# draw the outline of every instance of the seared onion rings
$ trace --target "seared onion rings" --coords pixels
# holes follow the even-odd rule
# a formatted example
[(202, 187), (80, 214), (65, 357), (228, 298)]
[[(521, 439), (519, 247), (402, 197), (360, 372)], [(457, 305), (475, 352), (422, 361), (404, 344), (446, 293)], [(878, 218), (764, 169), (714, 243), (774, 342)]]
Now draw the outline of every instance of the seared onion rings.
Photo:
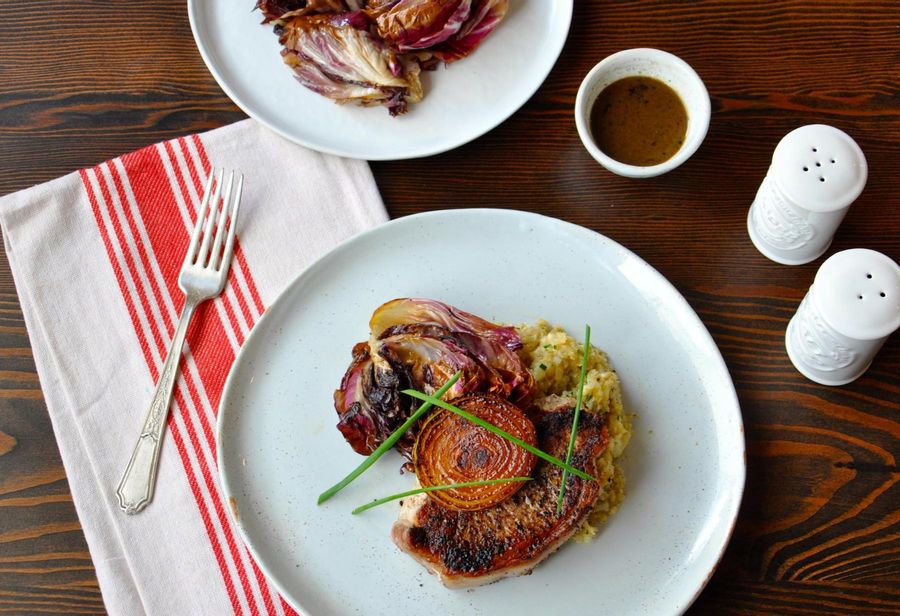
[[(422, 487), (428, 487), (475, 481), (530, 475), (537, 461), (537, 457), (502, 437), (447, 410), (441, 409), (431, 414), (422, 426), (413, 450), (413, 462), (418, 480)], [(453, 404), (533, 446), (537, 444), (535, 427), (522, 410), (504, 398), (488, 393), (474, 393), (454, 399)], [(520, 481), (498, 484), (441, 490), (429, 493), (429, 497), (446, 507), (462, 511), (474, 511), (491, 507), (508, 498), (523, 486)]]

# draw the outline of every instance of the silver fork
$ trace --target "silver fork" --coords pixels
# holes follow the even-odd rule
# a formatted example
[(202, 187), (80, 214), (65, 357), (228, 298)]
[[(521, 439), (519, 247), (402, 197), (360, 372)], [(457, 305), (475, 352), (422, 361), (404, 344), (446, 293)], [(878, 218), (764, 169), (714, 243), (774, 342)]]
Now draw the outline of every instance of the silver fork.
[[(116, 492), (120, 508), (127, 514), (134, 514), (143, 510), (153, 498), (159, 461), (162, 439), (178, 371), (178, 367), (187, 328), (196, 307), (202, 302), (220, 295), (224, 288), (232, 257), (237, 216), (242, 192), (243, 176), (239, 174), (235, 185), (235, 173), (230, 171), (223, 191), (224, 169), (220, 169), (215, 183), (212, 172), (207, 182), (188, 250), (177, 282), (187, 298), (139, 438)], [(230, 226), (225, 227), (230, 217)]]

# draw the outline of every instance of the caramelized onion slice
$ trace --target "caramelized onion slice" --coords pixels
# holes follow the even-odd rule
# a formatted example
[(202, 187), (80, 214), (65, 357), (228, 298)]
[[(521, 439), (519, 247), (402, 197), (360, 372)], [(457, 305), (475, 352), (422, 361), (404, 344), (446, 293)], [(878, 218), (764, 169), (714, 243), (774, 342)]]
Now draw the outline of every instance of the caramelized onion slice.
[[(413, 461), (418, 480), (422, 488), (474, 481), (530, 475), (536, 463), (536, 456), (505, 439), (447, 410), (441, 409), (431, 414), (422, 427), (413, 450)], [(533, 446), (537, 443), (535, 428), (524, 412), (510, 402), (494, 394), (477, 393), (463, 396), (453, 400), (453, 404)], [(523, 486), (519, 481), (499, 484), (442, 490), (429, 493), (429, 497), (448, 508), (463, 511), (472, 511), (489, 508), (508, 498)]]

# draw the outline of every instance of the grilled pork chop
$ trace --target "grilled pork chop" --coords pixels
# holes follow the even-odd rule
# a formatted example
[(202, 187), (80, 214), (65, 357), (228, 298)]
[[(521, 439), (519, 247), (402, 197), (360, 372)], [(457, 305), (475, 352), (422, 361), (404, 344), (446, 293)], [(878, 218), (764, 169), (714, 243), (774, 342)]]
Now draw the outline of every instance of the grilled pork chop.
[[(562, 468), (539, 460), (532, 479), (508, 499), (489, 509), (466, 512), (447, 509), (423, 494), (403, 500), (399, 517), (392, 529), (392, 536), (396, 544), (437, 576), (448, 588), (462, 588), (490, 583), (505, 577), (527, 574), (573, 535), (590, 512), (600, 494), (600, 481), (586, 481), (569, 474), (562, 512), (557, 517), (556, 504), (561, 482)], [(597, 477), (596, 459), (608, 444), (608, 433), (604, 419), (590, 412), (582, 412), (571, 465)], [(565, 459), (573, 417), (572, 403), (566, 409), (559, 405), (542, 413), (536, 423), (539, 448), (560, 459)]]

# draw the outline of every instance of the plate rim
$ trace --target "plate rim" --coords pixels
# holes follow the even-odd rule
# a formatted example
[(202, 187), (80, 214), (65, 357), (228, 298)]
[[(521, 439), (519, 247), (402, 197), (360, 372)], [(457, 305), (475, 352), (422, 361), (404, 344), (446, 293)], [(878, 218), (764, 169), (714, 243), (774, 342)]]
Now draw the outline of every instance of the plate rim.
[[(385, 228), (398, 226), (427, 218), (446, 216), (508, 216), (512, 219), (532, 219), (544, 224), (559, 225), (569, 231), (593, 238), (634, 259), (649, 270), (683, 308), (687, 308), (688, 317), (695, 320), (703, 337), (704, 346), (711, 345), (716, 368), (724, 372), (728, 385), (722, 393), (730, 399), (728, 418), (736, 422), (740, 451), (734, 455), (739, 482), (738, 489), (726, 517), (728, 526), (702, 581), (682, 604), (673, 606), (673, 615), (679, 616), (685, 613), (705, 589), (722, 560), (733, 535), (745, 493), (747, 469), (746, 452), (746, 436), (740, 402), (735, 385), (721, 351), (703, 321), (679, 290), (655, 268), (634, 252), (608, 236), (583, 226), (550, 216), (522, 210), (494, 208), (462, 208), (435, 210), (414, 214), (390, 220), (345, 239), (316, 259), (296, 275), (273, 300), (250, 331), (230, 367), (221, 395), (216, 422), (216, 456), (217, 470), (223, 498), (231, 503), (236, 493), (231, 490), (223, 454), (224, 420), (237, 376), (236, 369), (243, 357), (253, 336), (258, 334), (274, 312), (272, 308), (290, 294), (291, 290), (312, 274), (323, 262), (368, 236), (384, 232)], [(305, 609), (272, 573), (231, 509), (227, 507), (229, 516), (234, 521), (242, 540), (266, 578), (286, 601), (303, 613), (307, 613)]]
[(569, 35), (574, 7), (574, 0), (563, 0), (561, 7), (564, 34), (548, 56), (553, 58), (547, 68), (521, 102), (512, 106), (508, 113), (475, 134), (466, 136), (435, 147), (425, 147), (398, 155), (359, 154), (340, 148), (325, 146), (290, 133), (275, 126), (255, 112), (251, 107), (239, 98), (211, 59), (200, 33), (197, 16), (198, 4), (204, 0), (187, 0), (188, 19), (195, 44), (207, 69), (228, 98), (246, 114), (270, 130), (296, 144), (324, 153), (349, 158), (374, 161), (406, 160), (431, 156), (453, 150), (479, 138), (491, 131), (511, 117), (529, 101), (544, 83), (558, 61)]

